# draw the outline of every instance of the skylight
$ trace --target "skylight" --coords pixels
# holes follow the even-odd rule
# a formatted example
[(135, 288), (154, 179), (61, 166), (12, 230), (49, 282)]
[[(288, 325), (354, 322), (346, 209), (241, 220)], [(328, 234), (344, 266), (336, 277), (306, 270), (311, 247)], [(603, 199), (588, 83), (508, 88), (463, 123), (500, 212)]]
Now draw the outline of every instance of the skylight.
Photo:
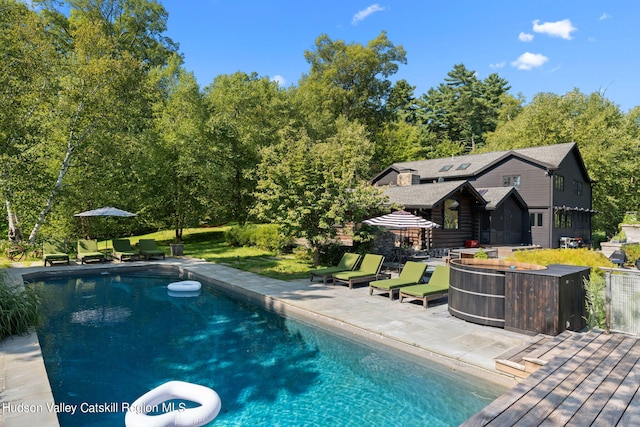
[(464, 163), (460, 164), (457, 168), (457, 170), (463, 170), (467, 169), (470, 165), (470, 163)]
[(445, 172), (450, 170), (453, 166), (454, 165), (444, 165), (440, 170), (441, 172)]

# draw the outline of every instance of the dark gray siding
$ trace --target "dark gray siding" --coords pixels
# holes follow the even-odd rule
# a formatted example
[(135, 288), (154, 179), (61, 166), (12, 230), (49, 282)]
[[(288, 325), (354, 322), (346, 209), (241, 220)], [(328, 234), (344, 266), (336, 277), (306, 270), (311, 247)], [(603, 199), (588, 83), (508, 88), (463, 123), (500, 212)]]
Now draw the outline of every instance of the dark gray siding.
[[(531, 241), (533, 245), (539, 245), (542, 247), (550, 247), (549, 243), (550, 241), (550, 229), (553, 220), (551, 210), (547, 208), (539, 209), (533, 208), (529, 208), (529, 213), (534, 215), (534, 224), (531, 225)], [(542, 214), (542, 225), (538, 225), (538, 215)]]
[(379, 186), (390, 185), (388, 184), (396, 185), (397, 183), (397, 179), (398, 173), (394, 170), (390, 169), (386, 171), (382, 174), (383, 175), (377, 177), (375, 182), (374, 184)]
[(542, 167), (520, 159), (511, 157), (489, 169), (484, 170), (482, 174), (473, 179), (473, 184), (475, 188), (490, 187), (498, 187), (503, 186), (503, 177), (507, 176), (511, 177), (516, 176), (520, 176), (520, 184), (518, 191), (528, 207), (541, 207), (549, 205), (550, 177), (546, 174), (546, 170)]
[[(558, 247), (560, 238), (563, 237), (581, 237), (586, 241), (590, 241), (591, 237), (591, 215), (590, 211), (592, 207), (592, 192), (591, 185), (584, 173), (574, 150), (561, 163), (559, 168), (553, 173), (564, 177), (564, 190), (553, 189), (553, 207), (565, 207), (568, 209), (562, 213), (571, 217), (571, 222), (570, 226), (558, 227), (553, 227), (551, 247)], [(580, 208), (586, 210), (581, 212)]]
[[(591, 188), (589, 183), (586, 178), (582, 174), (577, 160), (573, 153), (565, 158), (558, 169), (554, 174), (564, 176), (564, 191), (554, 190), (554, 206), (565, 206), (591, 209)], [(578, 195), (575, 190), (574, 181), (580, 183), (582, 190), (582, 194)]]
[(512, 196), (501, 204), (496, 210), (491, 213), (491, 227), (490, 232), (491, 234), (490, 243), (498, 245), (503, 244), (513, 244), (518, 245), (524, 243), (528, 243), (528, 218), (526, 209), (521, 206)]

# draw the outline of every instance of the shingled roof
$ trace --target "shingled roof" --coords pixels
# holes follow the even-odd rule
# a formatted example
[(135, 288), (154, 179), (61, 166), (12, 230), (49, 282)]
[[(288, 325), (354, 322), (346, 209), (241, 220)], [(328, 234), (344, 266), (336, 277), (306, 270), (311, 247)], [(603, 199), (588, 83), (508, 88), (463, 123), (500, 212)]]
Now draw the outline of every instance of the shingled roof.
[(520, 194), (515, 187), (489, 187), (487, 188), (481, 188), (477, 189), (479, 193), (487, 202), (485, 209), (489, 210), (493, 210), (497, 208), (506, 198), (513, 194), (522, 206), (526, 206), (526, 204), (522, 198)]
[(435, 180), (439, 178), (450, 179), (463, 179), (475, 176), (500, 161), (510, 156), (515, 156), (535, 163), (552, 170), (558, 168), (563, 160), (576, 146), (574, 142), (547, 146), (525, 148), (477, 154), (472, 154), (416, 161), (394, 163), (372, 179), (373, 183), (390, 169), (398, 171), (409, 170), (419, 175), (421, 180)]
[(435, 205), (444, 200), (459, 189), (465, 188), (477, 197), (475, 198), (484, 205), (485, 200), (468, 181), (450, 181), (427, 184), (423, 184), (408, 186), (391, 186), (385, 187), (384, 194), (389, 197), (390, 202), (399, 204), (409, 208), (430, 209)]

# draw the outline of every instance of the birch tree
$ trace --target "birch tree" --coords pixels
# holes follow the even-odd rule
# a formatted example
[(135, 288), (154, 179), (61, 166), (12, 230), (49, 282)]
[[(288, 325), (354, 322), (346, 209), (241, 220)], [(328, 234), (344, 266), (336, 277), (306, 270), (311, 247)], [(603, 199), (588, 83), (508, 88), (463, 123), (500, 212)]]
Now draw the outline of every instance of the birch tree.
[(31, 172), (31, 160), (44, 133), (40, 125), (50, 107), (50, 103), (57, 90), (55, 76), (59, 69), (58, 58), (52, 39), (46, 29), (46, 23), (39, 15), (28, 9), (24, 3), (13, 0), (0, 0), (0, 169), (0, 189), (8, 221), (8, 239), (14, 241), (23, 240), (23, 232), (16, 206), (17, 202), (25, 199), (20, 182), (25, 175)]
[[(33, 224), (28, 240), (34, 243), (38, 233), (57, 200), (75, 160), (92, 145), (105, 144), (117, 135), (131, 131), (137, 118), (144, 113), (144, 94), (140, 92), (148, 70), (162, 60), (173, 47), (173, 43), (159, 35), (165, 29), (166, 11), (157, 3), (144, 0), (120, 0), (110, 1), (73, 0), (68, 2), (40, 2), (41, 14), (22, 8), (22, 15), (13, 19), (11, 24), (31, 33), (24, 37), (14, 37), (6, 43), (18, 49), (3, 57), (3, 67), (10, 67), (23, 56), (25, 64), (38, 63), (39, 67), (22, 66), (18, 71), (25, 72), (6, 86), (9, 93), (6, 102), (14, 102), (16, 90), (24, 81), (24, 92), (29, 94), (29, 100), (38, 99), (38, 87), (46, 88), (46, 108), (36, 108), (42, 104), (25, 104), (23, 111), (42, 111), (32, 122), (33, 130), (11, 124), (12, 139), (8, 139), (6, 152), (11, 154), (3, 159), (3, 195), (8, 214), (13, 221), (9, 237), (19, 241), (22, 237), (19, 220)], [(32, 50), (31, 45), (42, 38), (50, 50)], [(54, 54), (55, 61), (41, 61), (40, 56)], [(64, 14), (55, 7), (70, 7), (70, 13)], [(16, 194), (22, 194), (22, 203), (13, 203)], [(25, 149), (19, 150), (19, 141), (24, 145), (24, 141), (30, 142)], [(10, 0), (3, 0), (2, 6), (11, 3), (14, 8), (17, 3)], [(15, 76), (15, 70), (10, 70), (9, 76)]]

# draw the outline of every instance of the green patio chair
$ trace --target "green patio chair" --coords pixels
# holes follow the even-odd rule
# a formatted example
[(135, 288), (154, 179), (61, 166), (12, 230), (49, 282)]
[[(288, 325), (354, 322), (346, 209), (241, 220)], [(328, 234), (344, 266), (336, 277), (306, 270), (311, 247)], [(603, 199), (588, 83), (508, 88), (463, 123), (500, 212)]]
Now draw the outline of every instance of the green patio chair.
[(162, 257), (164, 260), (166, 256), (165, 252), (157, 247), (155, 239), (140, 239), (138, 244), (141, 256), (142, 255), (148, 260), (154, 257)]
[(332, 277), (332, 274), (347, 271), (352, 271), (356, 266), (361, 257), (359, 254), (349, 253), (344, 253), (339, 263), (335, 266), (319, 269), (311, 270), (310, 273), (311, 277), (310, 280), (313, 281), (314, 277), (322, 277), (323, 281), (323, 284), (326, 284), (327, 279)]
[(113, 252), (113, 256), (122, 262), (127, 259), (132, 260), (136, 259), (140, 256), (140, 251), (136, 249), (132, 248), (131, 244), (129, 239), (112, 239)]
[(450, 282), (450, 267), (439, 265), (435, 269), (428, 283), (415, 285), (401, 288), (399, 291), (399, 299), (402, 304), (404, 298), (411, 298), (423, 300), (423, 305), (426, 309), (428, 305), (428, 301), (441, 298), (447, 296)]
[(369, 292), (372, 296), (375, 289), (389, 294), (389, 298), (393, 300), (397, 292), (400, 288), (417, 284), (421, 282), (428, 265), (425, 263), (411, 261), (407, 261), (401, 271), (399, 277), (374, 281), (369, 283)]
[(384, 260), (384, 256), (375, 254), (365, 254), (365, 255), (358, 269), (351, 271), (347, 271), (333, 274), (333, 284), (340, 283), (348, 284), (349, 288), (353, 290), (353, 285), (357, 283), (368, 282), (379, 278), (381, 268)]
[(102, 263), (105, 259), (105, 254), (99, 251), (98, 250), (98, 245), (97, 240), (80, 239), (77, 243), (77, 259), (81, 261), (81, 265), (85, 263), (85, 262), (98, 260)]
[(49, 242), (43, 242), (43, 256), (44, 266), (46, 267), (48, 261), (51, 267), (55, 263), (66, 263), (68, 266), (70, 263), (70, 259), (65, 247), (64, 243), (59, 241), (53, 241)]

